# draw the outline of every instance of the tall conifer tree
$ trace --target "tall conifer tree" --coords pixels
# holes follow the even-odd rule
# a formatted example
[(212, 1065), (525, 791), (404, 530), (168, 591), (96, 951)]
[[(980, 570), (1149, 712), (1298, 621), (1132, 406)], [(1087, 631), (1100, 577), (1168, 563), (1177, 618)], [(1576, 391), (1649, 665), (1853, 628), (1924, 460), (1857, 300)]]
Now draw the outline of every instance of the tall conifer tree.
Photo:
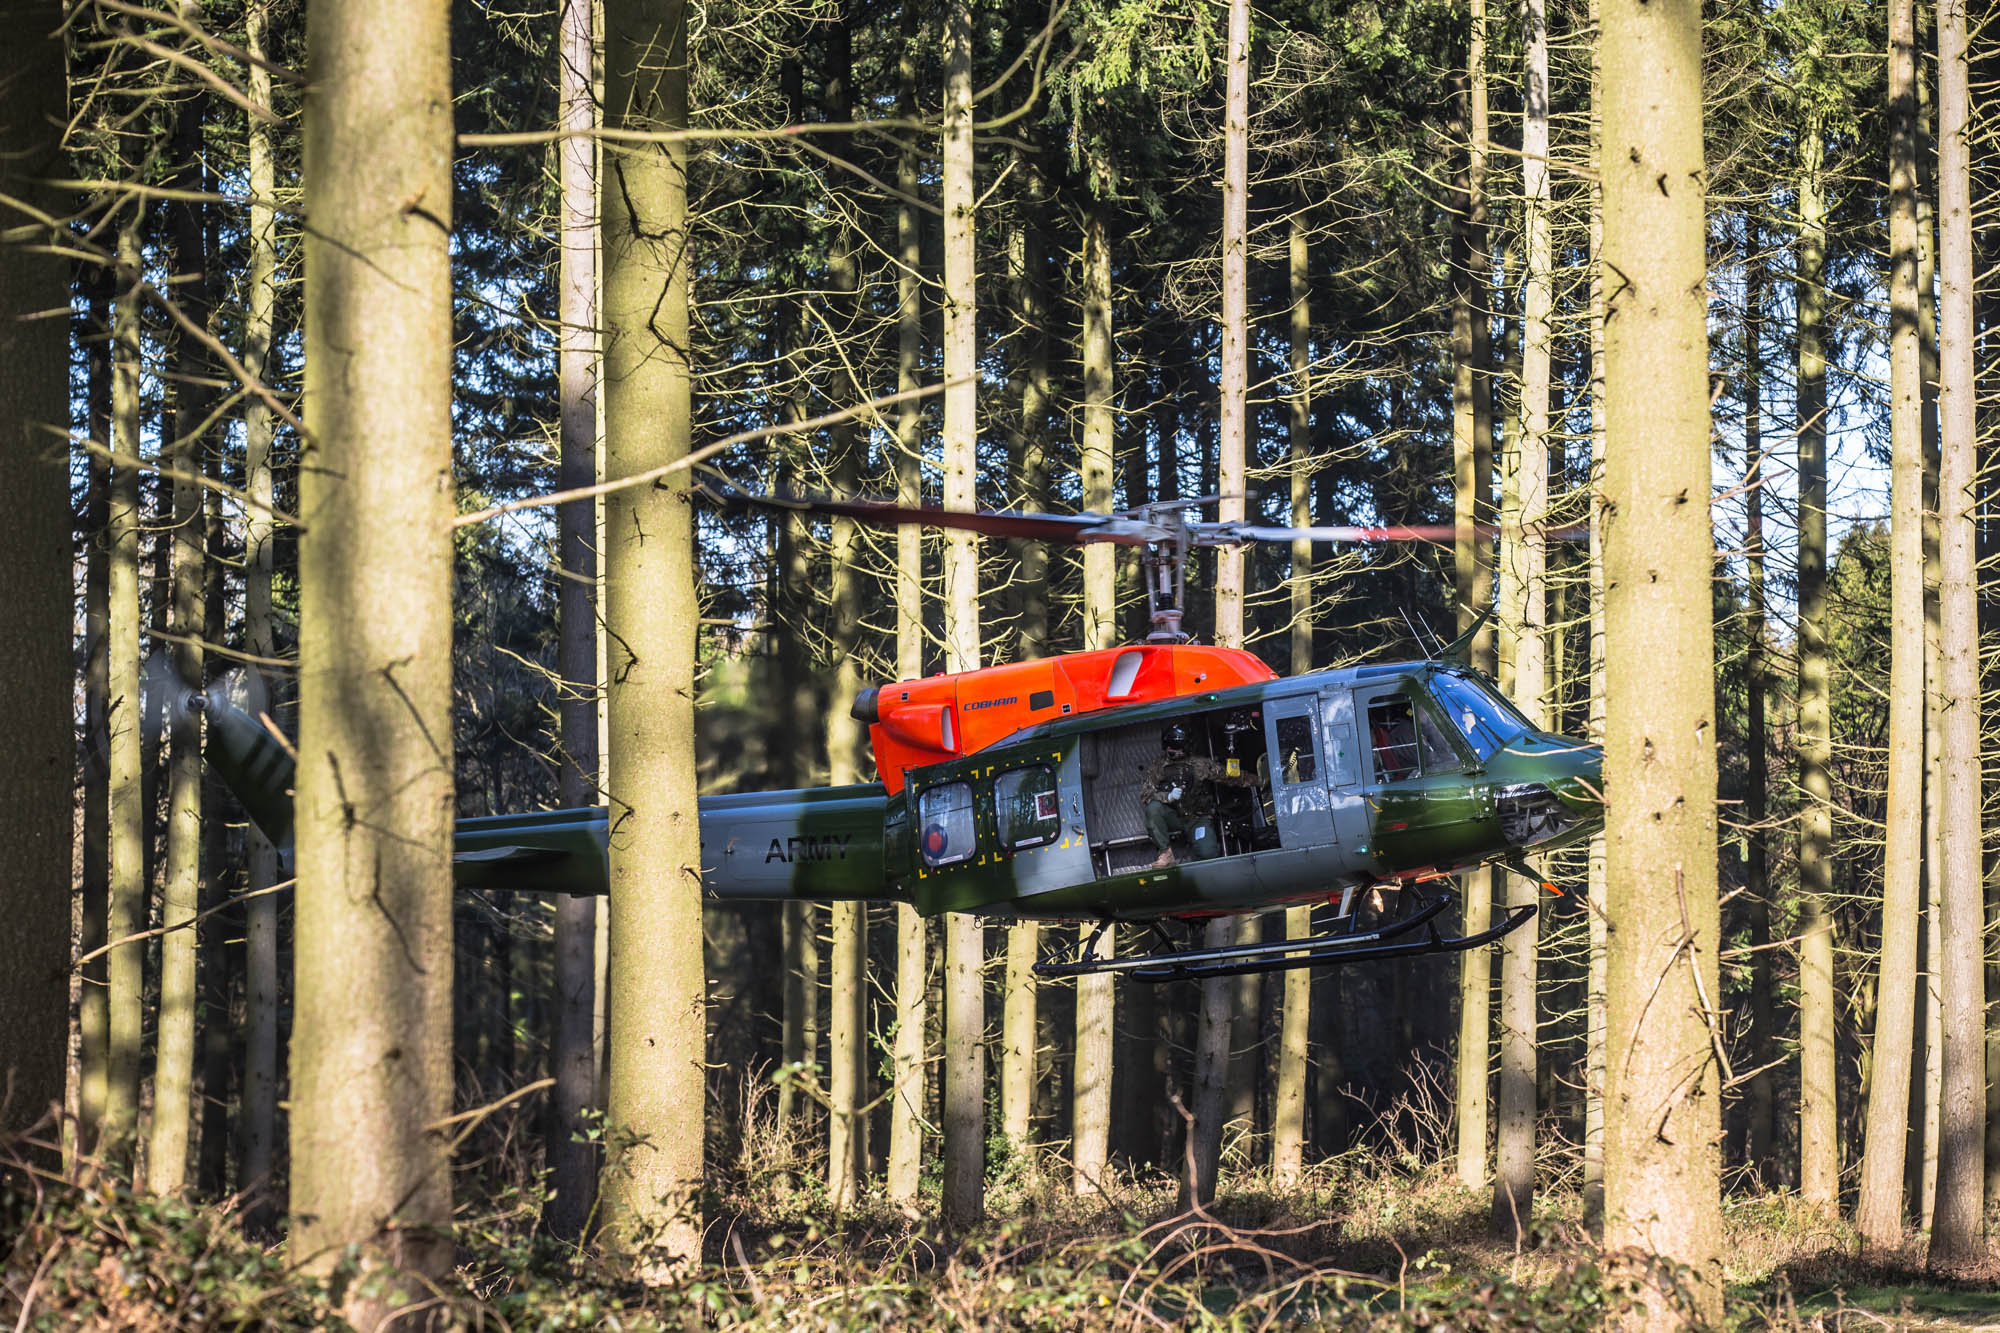
[[(564, 0), (558, 9), (556, 53), (558, 113), (566, 137), (558, 143), (558, 489), (586, 488), (597, 480), (597, 230), (596, 171), (593, 0)], [(548, 1151), (553, 1190), (548, 1219), (556, 1235), (581, 1235), (594, 1204), (596, 1162), (585, 1113), (597, 1103), (597, 1064), (593, 1047), (598, 903), (594, 897), (562, 895), (555, 902), (554, 942), (555, 1038), (551, 1056), (555, 1081)], [(598, 504), (586, 498), (564, 504), (557, 511), (558, 549), (559, 802), (568, 809), (596, 803), (599, 793), (596, 593)]]
[[(1720, 1314), (1720, 1072), (1716, 1064), (1719, 928), (1716, 870), (1716, 767), (1707, 367), (1701, 13), (1698, 0), (1602, 0), (1602, 176), (1604, 199), (1606, 462), (1600, 505), (1605, 533), (1607, 875), (1609, 916), (1605, 1141), (1605, 1245), (1640, 1247), (1688, 1266), (1700, 1318)], [(1616, 1321), (1625, 1328), (1678, 1329), (1686, 1322), (1666, 1291), (1656, 1291)]]
[[(68, 426), (66, 321), (47, 316), (67, 304), (65, 261), (10, 236), (0, 242), (0, 462), (16, 489), (17, 504), (0, 540), (10, 584), (9, 611), (0, 638), (8, 655), (2, 686), (10, 729), (0, 770), (1, 842), (19, 911), (0, 944), (0, 1012), (7, 1015), (5, 1036), (0, 1038), (0, 1083), (10, 1094), (0, 1108), (0, 1133), (24, 1127), (63, 1099), (67, 1023), (72, 770), (71, 589), (68, 477), (58, 433)], [(60, 194), (46, 183), (70, 174), (60, 163), (59, 128), (66, 120), (61, 4), (18, 0), (0, 8), (7, 39), (0, 60), (0, 201), (0, 232), (34, 221), (17, 211), (25, 206), (55, 217), (65, 212)]]
[[(944, 504), (947, 509), (971, 510), (976, 507), (977, 448), (976, 201), (972, 111), (972, 17), (970, 0), (950, 0), (945, 16), (945, 79), (942, 160), (944, 290), (943, 361), (945, 378), (943, 436)], [(983, 944), (981, 924), (968, 913), (951, 913), (946, 923), (943, 1212), (948, 1226), (968, 1226), (984, 1216), (985, 1098)], [(946, 670), (952, 673), (977, 669), (980, 659), (977, 548), (972, 534), (955, 530), (947, 537), (945, 630)]]
[(351, 1284), (344, 1313), (359, 1327), (375, 1327), (396, 1310), (427, 1301), (453, 1261), (448, 1145), (432, 1129), (451, 1112), (451, 846), (454, 794), (451, 745), (452, 515), (450, 260), (452, 106), (446, 4), (335, 0), (310, 9), (304, 143), (307, 231), (305, 454), (300, 471), (300, 725), (296, 807), (296, 1018), (292, 1045), (291, 1254), (312, 1271), (331, 1272), (351, 1246), (385, 1279)]
[(1901, 1242), (1904, 1220), (1904, 1177), (1917, 979), (1917, 930), (1922, 870), (1922, 792), (1924, 689), (1921, 368), (1918, 336), (1915, 0), (1891, 0), (1889, 11), (1890, 160), (1889, 181), (1890, 416), (1892, 461), (1891, 539), (1891, 657), (1888, 699), (1889, 747), (1881, 937), (1862, 1175), (1855, 1222), (1868, 1246), (1887, 1249)]
[[(688, 1130), (704, 1123), (704, 970), (694, 745), (695, 592), (692, 510), (685, 492), (651, 483), (612, 490), (605, 502), (605, 625), (613, 644), (607, 681), (610, 914), (610, 1073), (605, 1106), (610, 1145), (600, 1187), (609, 1242), (650, 1282), (699, 1263), (703, 1136)], [(674, 464), (688, 453), (691, 422), (687, 146), (683, 140), (607, 148), (601, 194), (604, 273), (606, 475), (612, 481)], [(605, 120), (615, 128), (671, 135), (688, 124), (687, 12), (680, 0), (607, 0), (605, 7)]]

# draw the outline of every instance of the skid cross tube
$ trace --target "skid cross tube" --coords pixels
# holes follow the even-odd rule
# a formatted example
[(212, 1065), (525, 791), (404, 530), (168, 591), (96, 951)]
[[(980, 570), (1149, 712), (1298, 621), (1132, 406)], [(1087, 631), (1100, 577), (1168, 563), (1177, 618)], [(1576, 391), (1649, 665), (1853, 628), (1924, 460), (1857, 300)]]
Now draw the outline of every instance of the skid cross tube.
[[(1121, 973), (1143, 982), (1221, 977), (1469, 950), (1493, 943), (1524, 924), (1538, 911), (1533, 903), (1510, 908), (1501, 922), (1472, 936), (1442, 936), (1433, 921), (1454, 899), (1447, 893), (1406, 919), (1374, 931), (1316, 936), (1215, 949), (1171, 951), (1116, 959), (1037, 964), (1035, 971), (1044, 978), (1062, 978), (1104, 973)], [(1422, 928), (1421, 938), (1403, 939)]]

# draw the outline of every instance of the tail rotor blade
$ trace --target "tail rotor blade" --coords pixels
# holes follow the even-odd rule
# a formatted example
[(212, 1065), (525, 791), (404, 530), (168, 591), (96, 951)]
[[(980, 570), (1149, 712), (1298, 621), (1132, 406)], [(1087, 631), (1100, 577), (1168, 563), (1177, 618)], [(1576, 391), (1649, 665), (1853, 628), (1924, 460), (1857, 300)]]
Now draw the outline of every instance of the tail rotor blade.
[(205, 707), (202, 691), (182, 678), (168, 649), (156, 649), (143, 663), (141, 671), (141, 708), (142, 734), (148, 743), (157, 741), (162, 734), (178, 727)]
[(211, 711), (226, 707), (233, 708), (254, 720), (266, 715), (270, 707), (268, 687), (261, 673), (253, 666), (246, 663), (232, 668), (218, 677), (205, 692)]

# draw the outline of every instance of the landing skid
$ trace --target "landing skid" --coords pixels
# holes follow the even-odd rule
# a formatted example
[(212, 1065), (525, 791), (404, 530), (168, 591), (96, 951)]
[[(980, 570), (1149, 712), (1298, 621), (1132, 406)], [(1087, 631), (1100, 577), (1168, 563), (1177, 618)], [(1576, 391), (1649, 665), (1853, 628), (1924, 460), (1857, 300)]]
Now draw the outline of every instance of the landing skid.
[(1054, 979), (1114, 973), (1147, 982), (1213, 978), (1470, 950), (1492, 944), (1527, 922), (1538, 911), (1534, 903), (1510, 907), (1500, 923), (1469, 937), (1441, 935), (1434, 921), (1455, 899), (1446, 892), (1406, 919), (1368, 932), (1344, 931), (1293, 939), (1210, 949), (1168, 949), (1111, 960), (1090, 957), (1097, 935), (1074, 955), (1076, 962), (1046, 957), (1032, 969), (1040, 977)]

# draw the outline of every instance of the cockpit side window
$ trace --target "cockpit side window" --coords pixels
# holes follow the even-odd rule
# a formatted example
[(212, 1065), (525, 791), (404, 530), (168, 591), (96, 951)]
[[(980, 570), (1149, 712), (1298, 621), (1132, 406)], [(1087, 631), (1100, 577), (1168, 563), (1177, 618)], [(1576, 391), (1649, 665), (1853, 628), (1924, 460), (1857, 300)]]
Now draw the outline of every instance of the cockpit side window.
[(1438, 671), (1431, 675), (1429, 683), (1433, 696), (1482, 761), (1488, 759), (1508, 742), (1529, 729), (1528, 721), (1506, 701), (1481, 681), (1455, 672)]
[(1420, 706), (1417, 710), (1425, 770), (1432, 774), (1460, 771), (1464, 765), (1459, 754), (1433, 717), (1430, 709)]

